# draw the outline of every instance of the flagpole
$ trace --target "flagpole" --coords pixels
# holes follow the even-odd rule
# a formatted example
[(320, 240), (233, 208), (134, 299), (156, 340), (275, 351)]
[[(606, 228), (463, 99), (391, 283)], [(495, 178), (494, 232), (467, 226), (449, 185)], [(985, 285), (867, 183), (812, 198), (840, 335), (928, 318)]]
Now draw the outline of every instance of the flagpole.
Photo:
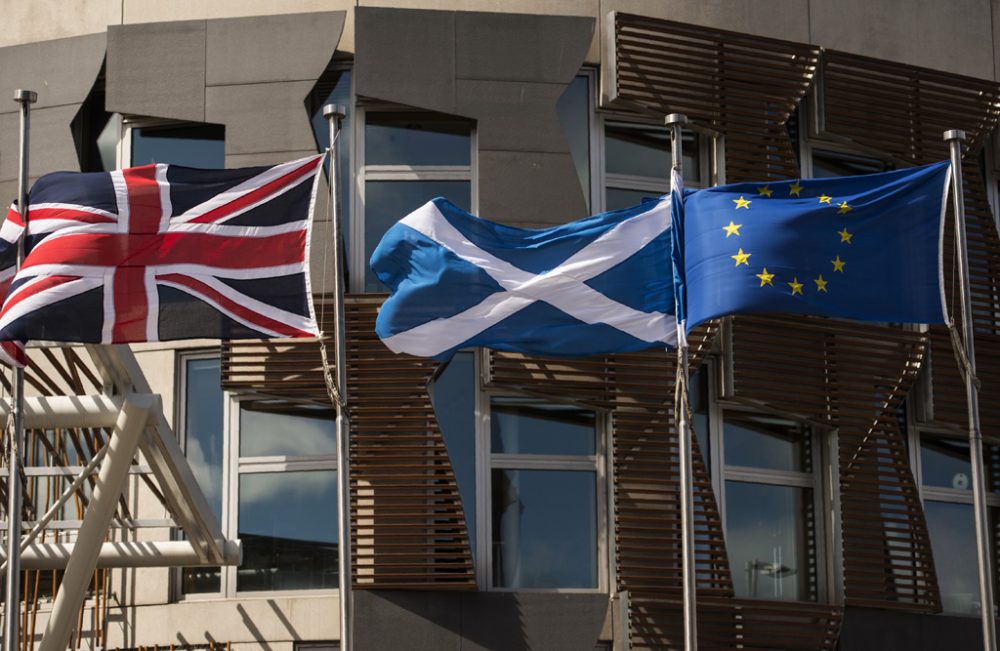
[[(687, 380), (689, 376), (689, 355), (684, 323), (679, 320), (677, 324), (678, 344), (677, 348), (678, 362), (677, 382), (681, 383), (680, 400), (675, 408), (678, 427), (678, 445), (680, 469), (680, 489), (682, 552), (682, 571), (684, 634), (684, 651), (697, 651), (697, 634), (694, 516), (694, 508), (691, 431), (687, 411)], [(672, 170), (682, 175), (683, 162), (682, 153), (682, 128), (688, 121), (685, 114), (670, 114), (665, 117), (665, 125), (670, 129), (672, 164)]]
[[(14, 371), (14, 419), (10, 442), (8, 465), (7, 552), (7, 566), (5, 590), (3, 651), (17, 651), (19, 638), (20, 567), (20, 552), (22, 497), (20, 470), (22, 462), (24, 433), (24, 369), (17, 367)], [(24, 253), (24, 238), (27, 234), (27, 195), (29, 144), (30, 104), (37, 102), (37, 94), (29, 90), (17, 89), (13, 100), (20, 104), (20, 152), (18, 172), (18, 207), (24, 227), (24, 233), (18, 241), (16, 268), (20, 268)]]
[(351, 615), (352, 610), (351, 557), (349, 480), (349, 418), (347, 408), (347, 392), (345, 314), (345, 294), (342, 223), (340, 193), (338, 155), (340, 130), (346, 113), (345, 106), (329, 104), (323, 107), (323, 114), (329, 122), (329, 155), (330, 159), (329, 176), (333, 248), (334, 287), (335, 295), (334, 322), (335, 388), (337, 463), (338, 547), (338, 568), (340, 612), (340, 650), (351, 651), (353, 643)]
[(973, 382), (976, 370), (973, 317), (972, 313), (961, 161), (961, 145), (967, 136), (963, 130), (944, 131), (943, 138), (949, 144), (953, 178), (953, 193), (955, 216), (955, 230), (962, 315), (964, 341), (968, 366), (964, 371), (969, 418), (969, 448), (976, 531), (976, 542), (979, 576), (979, 587), (984, 651), (997, 651), (996, 627), (994, 621), (994, 593), (992, 563), (990, 555), (990, 533), (986, 500), (983, 448), (978, 401), (978, 391)]

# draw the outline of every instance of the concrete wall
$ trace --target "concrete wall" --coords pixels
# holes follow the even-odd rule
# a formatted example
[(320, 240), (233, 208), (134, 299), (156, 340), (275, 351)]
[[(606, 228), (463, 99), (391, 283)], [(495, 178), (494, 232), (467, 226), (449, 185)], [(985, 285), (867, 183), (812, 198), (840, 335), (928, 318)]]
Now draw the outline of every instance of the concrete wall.
[(145, 0), (0, 0), (0, 15), (5, 16), (5, 29), (0, 35), (0, 47), (43, 40), (104, 32), (107, 25), (323, 11), (348, 11), (340, 49), (354, 53), (354, 7), (386, 7), (582, 16), (598, 19), (598, 28), (587, 52), (587, 62), (599, 63), (607, 13), (617, 10), (778, 38), (814, 43), (821, 46), (983, 78), (1000, 80), (997, 63), (1000, 56), (995, 37), (1000, 33), (1000, 0), (877, 0), (387, 0), (284, 0), (280, 6), (269, 0), (223, 0), (207, 3), (196, 0), (178, 0), (170, 3)]

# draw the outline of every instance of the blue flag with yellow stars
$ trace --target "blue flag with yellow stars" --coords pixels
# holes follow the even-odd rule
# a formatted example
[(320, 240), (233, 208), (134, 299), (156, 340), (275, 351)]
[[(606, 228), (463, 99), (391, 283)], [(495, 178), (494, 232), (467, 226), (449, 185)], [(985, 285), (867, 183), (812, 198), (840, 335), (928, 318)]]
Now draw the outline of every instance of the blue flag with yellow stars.
[(942, 162), (926, 166), (862, 176), (779, 182), (734, 184), (698, 191), (684, 201), (683, 240), (687, 330), (711, 318), (740, 313), (781, 312), (896, 323), (944, 323), (945, 315), (941, 264), (944, 216), (950, 172), (950, 163)]

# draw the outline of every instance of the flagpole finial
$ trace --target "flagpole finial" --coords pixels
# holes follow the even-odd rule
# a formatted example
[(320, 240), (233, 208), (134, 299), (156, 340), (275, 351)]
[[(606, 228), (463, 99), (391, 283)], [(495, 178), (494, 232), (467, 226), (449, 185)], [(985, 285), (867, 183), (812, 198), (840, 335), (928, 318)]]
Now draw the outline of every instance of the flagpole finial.
[(688, 119), (686, 115), (681, 113), (674, 113), (666, 115), (664, 122), (665, 126), (684, 125), (688, 124)]
[(323, 116), (329, 120), (330, 118), (335, 117), (342, 120), (346, 115), (346, 107), (339, 104), (328, 104), (323, 106)]
[(957, 140), (962, 141), (966, 140), (966, 134), (964, 130), (955, 129), (951, 130), (948, 130), (943, 133), (943, 140), (948, 141)]
[(37, 93), (31, 90), (17, 89), (14, 95), (14, 102), (30, 104), (37, 102)]

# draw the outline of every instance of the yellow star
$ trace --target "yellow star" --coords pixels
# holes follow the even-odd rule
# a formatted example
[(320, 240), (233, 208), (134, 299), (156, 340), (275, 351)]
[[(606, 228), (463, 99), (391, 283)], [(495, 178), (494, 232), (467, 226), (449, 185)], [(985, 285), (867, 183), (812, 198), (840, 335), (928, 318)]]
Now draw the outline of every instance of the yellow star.
[(765, 196), (771, 198), (773, 192), (768, 185), (758, 188), (758, 192), (759, 196)]
[(728, 238), (729, 236), (734, 234), (738, 236), (740, 235), (739, 229), (741, 228), (742, 224), (735, 224), (732, 220), (729, 225), (722, 228), (726, 231), (726, 237)]
[(822, 203), (830, 204), (832, 199), (833, 198), (829, 196), (824, 194), (819, 197), (819, 202)]
[(841, 260), (838, 255), (835, 260), (831, 261), (833, 265), (835, 272), (839, 272), (843, 273), (844, 269), (845, 261)]
[(802, 187), (799, 183), (799, 181), (795, 181), (789, 188), (790, 196), (794, 196), (799, 197), (802, 189)]
[(737, 199), (733, 199), (732, 201), (737, 204), (736, 209), (744, 208), (749, 209), (751, 201), (745, 199), (742, 195)]
[(773, 286), (772, 281), (774, 277), (774, 273), (768, 273), (766, 266), (761, 273), (755, 275), (761, 280), (760, 285), (762, 288), (765, 284)]
[(813, 280), (817, 286), (817, 291), (827, 292), (827, 285), (828, 281), (824, 279), (821, 274), (818, 278)]
[(838, 233), (841, 237), (841, 243), (845, 243), (851, 244), (851, 238), (854, 236), (846, 230), (846, 225), (841, 232), (840, 230)]
[(847, 213), (852, 210), (852, 207), (848, 205), (846, 200), (839, 205), (839, 214), (843, 215)]
[(802, 289), (804, 284), (798, 282), (797, 278), (793, 278), (792, 282), (786, 283), (792, 288), (792, 295), (798, 294), (803, 295)]
[(748, 258), (752, 255), (749, 253), (744, 253), (741, 247), (736, 255), (730, 257), (736, 261), (736, 266), (739, 266), (741, 264), (748, 266)]

